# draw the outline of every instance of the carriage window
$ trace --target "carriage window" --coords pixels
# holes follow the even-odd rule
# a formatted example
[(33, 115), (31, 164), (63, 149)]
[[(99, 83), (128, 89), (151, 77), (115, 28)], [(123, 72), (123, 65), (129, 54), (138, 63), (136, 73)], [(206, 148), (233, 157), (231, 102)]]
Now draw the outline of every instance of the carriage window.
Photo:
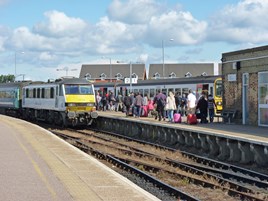
[(165, 88), (163, 88), (162, 91), (163, 94), (167, 95), (167, 89)]
[(139, 89), (139, 95), (140, 93), (143, 97), (143, 89)]
[(182, 90), (182, 94), (185, 94), (187, 97), (189, 90), (188, 88), (183, 88)]
[(34, 93), (34, 89), (29, 89), (29, 98), (35, 98)]
[(42, 88), (41, 98), (45, 98), (45, 88)]
[[(168, 91), (169, 93), (171, 91), (174, 95), (174, 91), (173, 88), (169, 88)], [(169, 94), (168, 92), (167, 96)]]
[(181, 92), (181, 88), (175, 88), (175, 92), (176, 94), (179, 93), (177, 94), (182, 95)]
[(149, 89), (144, 89), (144, 95), (147, 95), (148, 97), (149, 93)]
[(29, 98), (29, 89), (26, 89), (26, 98)]
[(37, 91), (37, 98), (41, 98), (40, 97), (41, 92), (40, 94), (40, 88), (38, 88)]
[(137, 93), (138, 91), (138, 89), (134, 89), (134, 93)]
[(155, 96), (155, 90), (154, 89), (150, 89), (150, 92), (149, 97), (152, 98)]
[(49, 97), (50, 99), (50, 88), (45, 88), (45, 94), (44, 98), (48, 99)]
[(33, 98), (36, 98), (36, 88), (34, 88), (33, 91)]
[(50, 89), (50, 98), (52, 98), (53, 100), (54, 96), (54, 88), (52, 86)]

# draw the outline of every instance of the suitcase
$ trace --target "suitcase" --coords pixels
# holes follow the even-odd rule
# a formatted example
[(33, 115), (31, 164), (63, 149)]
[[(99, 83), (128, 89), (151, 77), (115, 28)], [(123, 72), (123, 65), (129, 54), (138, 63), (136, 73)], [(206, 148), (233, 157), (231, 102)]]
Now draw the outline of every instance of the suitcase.
[(148, 107), (146, 106), (141, 106), (141, 117), (148, 117)]
[(177, 113), (175, 113), (174, 116), (173, 120), (174, 118), (174, 123), (181, 123), (181, 114)]
[(187, 124), (192, 124), (190, 125), (197, 124), (197, 119), (196, 114), (188, 114), (187, 117)]

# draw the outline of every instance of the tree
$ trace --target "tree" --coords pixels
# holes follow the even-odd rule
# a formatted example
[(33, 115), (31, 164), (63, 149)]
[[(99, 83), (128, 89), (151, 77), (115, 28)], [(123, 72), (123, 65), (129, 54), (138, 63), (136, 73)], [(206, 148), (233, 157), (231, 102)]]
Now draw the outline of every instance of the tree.
[(13, 75), (7, 74), (9, 75), (0, 75), (0, 83), (14, 82), (15, 80), (15, 76)]

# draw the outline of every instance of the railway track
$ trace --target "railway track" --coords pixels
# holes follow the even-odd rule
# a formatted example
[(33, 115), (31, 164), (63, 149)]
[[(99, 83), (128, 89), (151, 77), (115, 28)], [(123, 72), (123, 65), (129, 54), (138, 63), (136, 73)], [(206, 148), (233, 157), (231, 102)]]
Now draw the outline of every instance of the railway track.
[[(224, 194), (245, 200), (267, 200), (268, 190), (267, 175), (262, 174), (227, 164), (207, 159), (191, 154), (184, 152), (180, 153), (182, 157), (186, 157), (188, 161), (181, 161), (169, 156), (173, 154), (168, 154), (169, 157), (158, 155), (155, 150), (163, 150), (161, 151), (177, 154), (179, 150), (173, 150), (169, 148), (141, 141), (136, 140), (112, 133), (106, 134), (96, 134), (89, 131), (78, 131), (68, 130), (69, 134), (64, 133), (63, 131), (51, 131), (63, 138), (67, 139), (75, 145), (85, 151), (104, 159), (121, 165), (117, 165), (129, 170), (132, 165), (132, 171), (136, 173), (138, 169), (141, 176), (144, 170), (147, 180), (150, 175), (150, 182), (154, 178), (158, 178), (154, 183), (162, 189), (164, 189), (172, 195), (187, 200), (199, 200), (192, 195), (183, 191), (176, 192), (182, 186), (174, 185), (172, 183), (178, 183), (178, 181), (185, 181), (187, 188), (191, 185), (200, 186), (205, 189), (220, 189)], [(139, 144), (138, 146), (146, 146), (155, 147), (150, 152), (142, 148), (138, 148), (129, 142), (134, 142)], [(125, 141), (120, 142), (119, 138)], [(169, 183), (164, 185), (163, 183)], [(171, 187), (168, 191), (167, 189)]]

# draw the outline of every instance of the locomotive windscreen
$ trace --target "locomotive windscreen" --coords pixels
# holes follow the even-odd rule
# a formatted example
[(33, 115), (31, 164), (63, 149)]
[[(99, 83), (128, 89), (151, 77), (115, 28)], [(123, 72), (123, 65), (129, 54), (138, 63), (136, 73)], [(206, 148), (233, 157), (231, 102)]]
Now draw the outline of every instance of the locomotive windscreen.
[(65, 85), (65, 92), (66, 96), (68, 94), (84, 94), (93, 95), (94, 93), (92, 85)]

